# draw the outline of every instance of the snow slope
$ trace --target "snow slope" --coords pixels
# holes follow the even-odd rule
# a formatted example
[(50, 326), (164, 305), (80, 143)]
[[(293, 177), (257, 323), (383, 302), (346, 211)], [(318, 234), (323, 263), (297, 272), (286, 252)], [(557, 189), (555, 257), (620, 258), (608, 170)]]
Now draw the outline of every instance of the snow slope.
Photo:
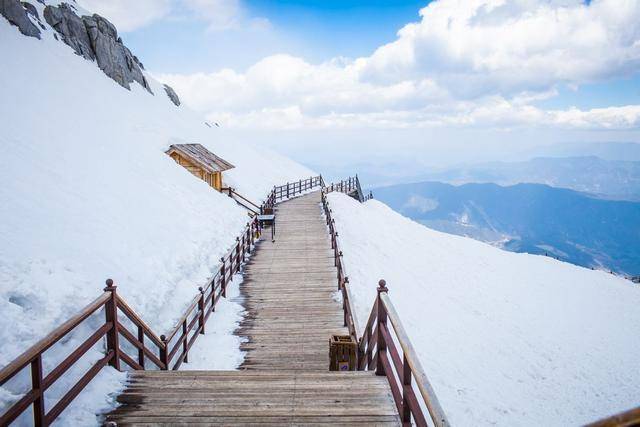
[[(220, 257), (227, 251), (248, 220), (247, 212), (226, 196), (214, 191), (164, 154), (170, 144), (178, 142), (199, 142), (237, 167), (225, 175), (225, 182), (258, 203), (274, 185), (314, 175), (312, 171), (274, 153), (244, 144), (230, 144), (218, 138), (216, 130), (205, 125), (203, 118), (184, 107), (174, 107), (160, 84), (147, 74), (154, 96), (135, 83), (129, 92), (101, 72), (94, 63), (75, 55), (70, 47), (54, 39), (51, 27), (43, 31), (42, 40), (23, 36), (0, 15), (0, 129), (0, 281), (0, 367), (6, 364), (101, 293), (106, 277), (113, 277), (120, 293), (159, 335), (167, 331), (206, 279), (212, 275)], [(92, 411), (111, 402), (104, 399), (105, 390), (115, 391), (121, 375), (103, 370), (102, 379), (91, 385), (104, 398), (88, 400), (75, 411), (64, 412), (61, 424), (85, 425), (96, 421)], [(88, 326), (48, 352), (44, 362), (46, 372), (90, 331)], [(26, 374), (0, 389), (0, 406), (14, 400), (27, 380)], [(73, 372), (47, 394), (48, 408), (61, 396), (78, 372)], [(90, 361), (100, 357), (100, 342), (79, 367), (85, 369)], [(41, 15), (44, 6), (33, 0)], [(92, 319), (94, 327), (103, 319)]]
[(637, 406), (640, 401), (640, 341), (637, 334), (640, 329), (640, 288), (625, 280), (603, 272), (586, 269), (545, 257), (506, 252), (475, 240), (434, 231), (404, 217), (374, 199), (361, 205), (347, 196), (333, 193), (329, 196), (360, 323), (366, 322), (376, 294), (377, 281), (386, 278), (390, 296), (398, 311), (443, 407), (453, 425), (550, 426), (578, 425)]

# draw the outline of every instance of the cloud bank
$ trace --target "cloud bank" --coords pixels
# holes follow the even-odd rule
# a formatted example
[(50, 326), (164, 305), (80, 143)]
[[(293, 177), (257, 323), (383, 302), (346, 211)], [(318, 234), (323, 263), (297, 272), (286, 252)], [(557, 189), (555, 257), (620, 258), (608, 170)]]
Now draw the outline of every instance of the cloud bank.
[(407, 24), (397, 34), (396, 40), (378, 48), (369, 56), (352, 59), (336, 58), (321, 64), (311, 64), (300, 58), (284, 54), (266, 57), (242, 72), (226, 69), (213, 72), (184, 75), (165, 74), (158, 77), (172, 85), (191, 107), (228, 126), (244, 128), (304, 128), (466, 126), (486, 126), (507, 127), (530, 125), (575, 128), (634, 129), (640, 127), (640, 105), (614, 106), (583, 111), (575, 108), (561, 111), (547, 111), (537, 107), (535, 102), (557, 95), (558, 88), (565, 86), (577, 87), (583, 84), (636, 75), (640, 66), (640, 3), (636, 0), (595, 0), (587, 4), (580, 0), (437, 0), (421, 10), (419, 22)]

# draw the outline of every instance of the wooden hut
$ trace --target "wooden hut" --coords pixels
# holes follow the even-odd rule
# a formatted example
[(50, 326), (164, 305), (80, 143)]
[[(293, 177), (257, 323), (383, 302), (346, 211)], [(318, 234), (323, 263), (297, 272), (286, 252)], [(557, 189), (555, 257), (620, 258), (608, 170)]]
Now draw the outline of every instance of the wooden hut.
[(165, 152), (179, 164), (191, 172), (192, 174), (206, 182), (220, 192), (223, 185), (222, 172), (234, 168), (234, 166), (228, 162), (212, 153), (200, 144), (174, 144)]

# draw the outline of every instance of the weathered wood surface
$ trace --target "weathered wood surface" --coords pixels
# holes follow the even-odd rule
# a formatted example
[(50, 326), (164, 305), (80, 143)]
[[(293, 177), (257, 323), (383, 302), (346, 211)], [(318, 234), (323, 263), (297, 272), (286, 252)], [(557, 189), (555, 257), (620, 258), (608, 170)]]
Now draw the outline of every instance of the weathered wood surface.
[(248, 369), (315, 370), (327, 372), (329, 365), (329, 339), (332, 334), (349, 334), (343, 324), (343, 315), (341, 304), (335, 300), (334, 295), (337, 289), (336, 272), (329, 238), (321, 208), (319, 191), (276, 205), (276, 231), (275, 242), (265, 238), (260, 242), (258, 248), (244, 270), (244, 281), (240, 287), (246, 314), (236, 333), (247, 341), (242, 347), (247, 353), (241, 368)]
[(393, 403), (386, 378), (376, 376), (369, 372), (337, 372), (268, 370), (264, 371), (245, 370), (241, 371), (179, 371), (169, 372), (139, 371), (131, 374), (127, 390), (117, 398), (122, 405), (107, 416), (107, 421), (115, 421), (118, 426), (135, 425), (141, 426), (162, 424), (167, 425), (197, 424), (202, 425), (275, 425), (283, 426), (300, 425), (367, 425), (391, 426), (399, 425), (397, 411)]
[(282, 426), (305, 425), (376, 426), (401, 425), (386, 376), (376, 376), (371, 372), (329, 372), (329, 339), (332, 334), (349, 334), (344, 326), (341, 304), (334, 298), (337, 282), (331, 246), (320, 206), (320, 194), (316, 192), (279, 204), (277, 209), (275, 242), (263, 238), (244, 270), (244, 280), (240, 287), (246, 314), (235, 333), (246, 339), (240, 348), (247, 353), (240, 371), (144, 371), (131, 373), (127, 389), (118, 397), (121, 406), (106, 416), (106, 420), (116, 422), (119, 426), (182, 425), (261, 425)]

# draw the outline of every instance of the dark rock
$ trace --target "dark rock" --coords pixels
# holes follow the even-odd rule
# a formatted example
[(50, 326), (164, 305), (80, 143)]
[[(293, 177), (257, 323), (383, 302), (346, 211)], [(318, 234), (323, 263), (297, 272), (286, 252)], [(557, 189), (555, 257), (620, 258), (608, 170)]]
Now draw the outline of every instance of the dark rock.
[(114, 25), (104, 18), (95, 14), (91, 17), (85, 16), (83, 18), (91, 43), (95, 53), (99, 67), (109, 76), (124, 87), (129, 88), (129, 83), (135, 81), (139, 83), (151, 93), (150, 88), (135, 58), (117, 35), (117, 31)]
[[(40, 39), (40, 31), (29, 18), (27, 10), (19, 0), (0, 0), (0, 15), (4, 16), (12, 25), (17, 26), (20, 32), (24, 35)], [(28, 6), (32, 7), (34, 6), (30, 5)], [(35, 15), (37, 16), (37, 11)]]
[(35, 19), (40, 20), (39, 15), (36, 8), (31, 3), (25, 2), (21, 2), (22, 6), (24, 7), (28, 14), (31, 14)]
[(149, 85), (142, 72), (142, 68), (137, 59), (122, 42), (122, 39), (118, 36), (116, 27), (106, 19), (98, 15), (79, 17), (68, 4), (64, 3), (57, 7), (47, 6), (44, 13), (46, 21), (62, 36), (64, 42), (73, 48), (75, 52), (89, 60), (96, 60), (99, 67), (104, 73), (125, 88), (130, 89), (130, 83), (137, 82), (152, 93)]
[(169, 85), (165, 84), (164, 83), (164, 88), (166, 93), (169, 98), (176, 106), (180, 106), (181, 104), (180, 100), (178, 96), (174, 90)]
[(91, 44), (85, 25), (82, 19), (76, 15), (74, 11), (70, 8), (68, 4), (64, 3), (57, 7), (51, 6), (46, 6), (44, 13), (45, 20), (61, 35), (64, 42), (71, 47), (79, 55), (90, 60), (94, 60), (95, 56)]

